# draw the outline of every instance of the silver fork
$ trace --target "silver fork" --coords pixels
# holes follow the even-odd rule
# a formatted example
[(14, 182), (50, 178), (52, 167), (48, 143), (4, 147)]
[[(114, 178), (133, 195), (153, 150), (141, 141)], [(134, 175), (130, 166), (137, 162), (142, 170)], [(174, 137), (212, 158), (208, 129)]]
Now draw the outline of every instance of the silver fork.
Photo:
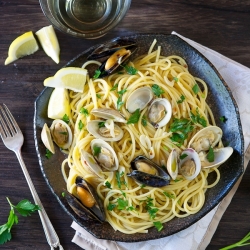
[(59, 247), (60, 250), (63, 250), (63, 248), (60, 244), (59, 239), (47, 214), (41, 202), (33, 184), (24, 162), (22, 158), (21, 152), (21, 148), (24, 142), (24, 138), (22, 133), (17, 123), (9, 110), (5, 104), (3, 104), (3, 108), (0, 104), (0, 135), (5, 146), (16, 154), (29, 187), (34, 200), (36, 204), (40, 206), (39, 214), (43, 227), (46, 237), (48, 243), (52, 249)]

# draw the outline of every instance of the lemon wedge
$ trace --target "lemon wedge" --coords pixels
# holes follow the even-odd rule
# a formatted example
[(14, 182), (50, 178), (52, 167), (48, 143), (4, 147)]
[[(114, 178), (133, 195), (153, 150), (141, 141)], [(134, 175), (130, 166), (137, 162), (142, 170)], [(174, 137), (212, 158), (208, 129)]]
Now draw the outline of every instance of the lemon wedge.
[(67, 68), (63, 68), (56, 72), (54, 76), (46, 78), (44, 81), (44, 86), (57, 88), (58, 87), (72, 90), (76, 92), (83, 92), (84, 87), (86, 80), (87, 70), (85, 69), (74, 67), (65, 67)]
[(69, 99), (68, 90), (63, 88), (55, 88), (52, 93), (49, 100), (47, 113), (49, 118), (54, 119), (62, 119), (64, 116), (65, 115), (69, 116), (70, 112), (70, 108)]
[(32, 54), (38, 50), (39, 48), (36, 40), (31, 30), (18, 37), (12, 42), (9, 48), (8, 52), (8, 56), (6, 60), (5, 61), (5, 65), (7, 65), (20, 58), (24, 56)]
[(56, 62), (58, 65), (59, 61), (59, 57), (60, 49), (58, 41), (56, 34), (52, 25), (50, 25), (42, 28), (35, 33), (43, 49), (48, 56), (52, 58), (52, 60)]

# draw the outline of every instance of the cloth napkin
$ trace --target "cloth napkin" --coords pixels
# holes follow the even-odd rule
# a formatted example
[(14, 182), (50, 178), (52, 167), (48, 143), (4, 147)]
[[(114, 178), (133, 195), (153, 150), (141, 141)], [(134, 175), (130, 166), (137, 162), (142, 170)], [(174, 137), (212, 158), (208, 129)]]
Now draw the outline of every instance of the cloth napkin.
[[(173, 235), (160, 239), (134, 243), (117, 242), (97, 239), (76, 223), (74, 221), (71, 226), (76, 231), (72, 241), (73, 242), (86, 250), (154, 250), (152, 249), (169, 250), (181, 249), (190, 250), (204, 250), (208, 245), (226, 208), (230, 203), (233, 196), (237, 189), (241, 180), (240, 178), (234, 187), (221, 203), (200, 220), (188, 228)], [(245, 144), (246, 149), (250, 142), (250, 73), (250, 69), (206, 47), (180, 35), (173, 31), (172, 34), (177, 35), (199, 51), (212, 62), (230, 88), (238, 106), (242, 124)], [(250, 150), (245, 155), (245, 169), (249, 160)]]

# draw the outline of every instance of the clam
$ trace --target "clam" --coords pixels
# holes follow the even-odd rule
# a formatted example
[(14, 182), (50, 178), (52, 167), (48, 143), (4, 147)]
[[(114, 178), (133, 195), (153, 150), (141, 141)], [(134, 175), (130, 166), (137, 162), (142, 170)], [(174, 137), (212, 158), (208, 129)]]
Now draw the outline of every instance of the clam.
[(48, 127), (46, 123), (45, 123), (42, 130), (41, 135), (41, 137), (42, 141), (47, 149), (54, 154), (55, 152), (53, 141), (51, 135), (50, 129)]
[(87, 129), (89, 133), (90, 133), (97, 138), (107, 141), (119, 141), (123, 136), (123, 130), (111, 120), (110, 119), (105, 121), (103, 120), (93, 120), (88, 122), (87, 125)]
[[(221, 139), (223, 134), (222, 130), (219, 127), (215, 126), (208, 126), (197, 132), (191, 139), (188, 145), (188, 147), (193, 148), (199, 155), (201, 162), (201, 166), (205, 168), (214, 167), (218, 166), (225, 162), (231, 155), (233, 153), (233, 149), (232, 147), (216, 148), (217, 145)], [(212, 148), (214, 153), (214, 160), (208, 160), (208, 153), (210, 148)]]
[(178, 167), (179, 161), (178, 154), (176, 150), (177, 149), (173, 149), (170, 154), (168, 158), (167, 165), (167, 169), (169, 174), (173, 180), (175, 180), (178, 174)]
[(95, 139), (91, 141), (91, 145), (90, 143), (92, 153), (95, 159), (100, 166), (108, 171), (113, 171), (117, 170), (119, 166), (119, 162), (115, 152), (111, 146), (106, 142), (103, 140), (99, 139)]
[(137, 109), (142, 110), (148, 105), (153, 98), (154, 95), (152, 90), (150, 87), (144, 86), (146, 87), (141, 87), (134, 90), (128, 97), (126, 101), (126, 108), (130, 113), (134, 113)]
[(126, 175), (130, 177), (131, 177), (137, 182), (144, 185), (154, 187), (162, 187), (168, 185), (170, 182), (170, 178), (168, 174), (160, 167), (155, 163), (147, 158), (143, 156), (137, 156), (131, 163), (131, 168), (134, 170), (130, 173)]
[(93, 155), (88, 153), (87, 151), (81, 150), (81, 162), (83, 166), (84, 167), (85, 167), (91, 172), (95, 174), (99, 177), (102, 178), (103, 176), (102, 172), (104, 171), (102, 169), (96, 161)]
[(91, 184), (82, 178), (83, 177), (78, 176), (76, 179), (76, 188), (77, 198), (73, 195), (66, 191), (65, 193), (65, 197), (68, 203), (77, 215), (81, 217), (82, 219), (87, 220), (92, 220), (94, 219), (99, 221), (100, 222), (104, 222), (106, 218), (103, 203), (100, 199), (97, 193)]
[(68, 124), (61, 120), (59, 119), (55, 119), (57, 120), (54, 120), (50, 128), (51, 133), (53, 140), (60, 148), (64, 149), (68, 149), (70, 146), (72, 142), (73, 136), (72, 137), (72, 132)]
[(105, 119), (112, 119), (116, 122), (126, 123), (127, 122), (123, 115), (117, 110), (109, 108), (95, 108), (97, 109), (92, 109), (91, 114), (95, 115), (97, 117)]
[(171, 118), (172, 114), (172, 108), (170, 102), (165, 98), (158, 98), (154, 100), (149, 107), (148, 116), (149, 121), (154, 127), (159, 128), (164, 126), (168, 123)]
[(199, 156), (195, 150), (191, 148), (186, 148), (188, 149), (183, 150), (180, 156), (179, 168), (179, 172), (188, 180), (192, 180), (193, 179), (200, 173), (201, 169), (201, 162)]

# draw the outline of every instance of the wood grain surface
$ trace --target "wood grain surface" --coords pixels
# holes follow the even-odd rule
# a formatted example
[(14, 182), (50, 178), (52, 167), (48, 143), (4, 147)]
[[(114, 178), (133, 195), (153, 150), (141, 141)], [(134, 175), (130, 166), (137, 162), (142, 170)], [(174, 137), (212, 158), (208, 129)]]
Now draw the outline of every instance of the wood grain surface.
[[(250, 1), (216, 0), (205, 1), (191, 0), (132, 0), (131, 6), (125, 18), (116, 28), (104, 37), (96, 40), (87, 40), (71, 37), (56, 30), (61, 49), (59, 64), (55, 64), (41, 49), (34, 54), (19, 60), (7, 66), (4, 65), (10, 43), (18, 36), (30, 30), (35, 32), (41, 28), (50, 24), (40, 8), (39, 0), (0, 0), (0, 103), (5, 103), (14, 115), (25, 137), (25, 141), (22, 150), (23, 157), (31, 177), (43, 204), (58, 234), (61, 243), (66, 250), (81, 249), (70, 241), (75, 233), (70, 227), (72, 221), (59, 205), (46, 184), (39, 167), (34, 145), (33, 128), (34, 102), (36, 98), (43, 89), (43, 80), (47, 77), (52, 75), (76, 55), (93, 45), (114, 37), (136, 33), (156, 32), (169, 34), (173, 30), (226, 56), (250, 68)], [(221, 221), (207, 250), (215, 250), (239, 240), (250, 231), (250, 169), (247, 169), (239, 188)], [(9, 206), (5, 197), (9, 197), (14, 203), (25, 198), (33, 200), (21, 169), (14, 153), (5, 148), (0, 140), (0, 225), (5, 223), (9, 212)], [(20, 250), (49, 249), (40, 221), (37, 213), (28, 218), (20, 218), (18, 225), (14, 226), (12, 233), (13, 240), (0, 247), (0, 249)], [(240, 249), (250, 249), (247, 246)]]

